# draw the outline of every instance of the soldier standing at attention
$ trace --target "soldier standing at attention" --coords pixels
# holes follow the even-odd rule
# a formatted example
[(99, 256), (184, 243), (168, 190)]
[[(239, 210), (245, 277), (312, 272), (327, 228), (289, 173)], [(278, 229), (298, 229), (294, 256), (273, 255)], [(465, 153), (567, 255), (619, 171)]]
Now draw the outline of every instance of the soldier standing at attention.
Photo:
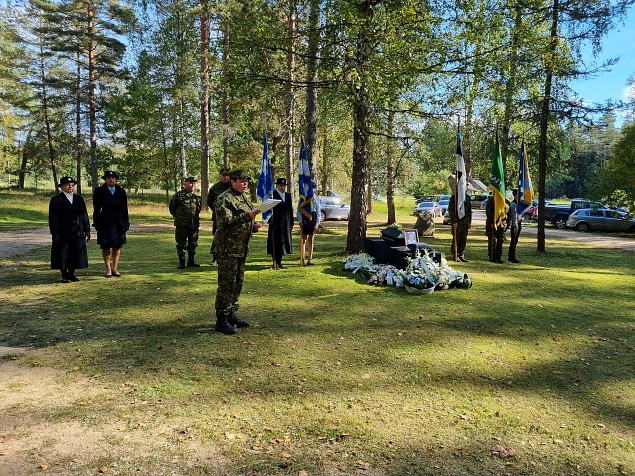
[(507, 216), (509, 208), (506, 204), (506, 212), (504, 217), (499, 226), (495, 229), (495, 219), (494, 215), (495, 211), (494, 201), (494, 197), (490, 196), (486, 204), (486, 234), (488, 238), (488, 249), (489, 261), (499, 264), (503, 263), (501, 258), (502, 254), (503, 243), (505, 238), (505, 233), (507, 229)]
[(176, 268), (181, 269), (186, 267), (185, 258), (185, 251), (187, 250), (188, 256), (187, 267), (200, 267), (194, 259), (198, 242), (199, 230), (199, 217), (202, 204), (201, 197), (195, 194), (197, 180), (193, 177), (187, 177), (184, 181), (184, 187), (172, 197), (169, 206), (170, 213), (174, 218), (176, 247), (179, 262)]
[[(214, 211), (215, 202), (221, 194), (230, 188), (229, 173), (229, 168), (221, 168), (219, 172), (219, 181), (210, 187), (207, 198), (207, 204), (212, 213), (212, 235), (215, 236), (217, 228), (215, 212)], [(212, 256), (212, 265), (216, 267), (217, 263), (214, 251), (214, 239), (210, 249), (210, 253)]]
[(236, 334), (236, 327), (245, 327), (250, 326), (248, 322), (239, 318), (236, 314), (238, 307), (238, 301), (242, 290), (246, 259), (249, 249), (249, 242), (253, 233), (259, 229), (262, 224), (255, 222), (255, 218), (261, 211), (254, 208), (245, 194), (250, 178), (244, 170), (234, 170), (229, 174), (230, 182), (230, 189), (223, 193), (216, 201), (215, 208), (217, 231), (215, 238), (215, 252), (218, 259), (218, 284), (215, 304), (216, 316), (216, 323), (215, 330), (224, 334)]
[(467, 239), (468, 232), (471, 226), (472, 216), (471, 201), (469, 195), (466, 195), (464, 203), (465, 207), (465, 215), (461, 218), (459, 218), (456, 201), (456, 193), (453, 193), (449, 201), (448, 208), (451, 226), (452, 226), (452, 254), (457, 253), (454, 257), (456, 262), (468, 262), (464, 255)]

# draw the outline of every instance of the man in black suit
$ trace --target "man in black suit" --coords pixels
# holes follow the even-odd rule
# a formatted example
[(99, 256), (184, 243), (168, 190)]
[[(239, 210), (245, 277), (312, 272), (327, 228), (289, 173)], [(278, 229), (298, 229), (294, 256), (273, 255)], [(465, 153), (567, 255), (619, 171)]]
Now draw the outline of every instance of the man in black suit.
[(272, 256), (274, 269), (285, 269), (281, 262), (282, 256), (292, 252), (292, 231), (294, 224), (293, 207), (290, 194), (286, 190), (287, 183), (285, 178), (278, 178), (276, 182), (276, 188), (272, 194), (272, 199), (282, 200), (272, 210), (272, 215), (269, 221), (267, 248), (267, 253)]
[(75, 275), (75, 269), (88, 268), (88, 261), (86, 243), (90, 238), (90, 224), (85, 202), (81, 196), (73, 194), (76, 182), (72, 177), (66, 176), (61, 178), (59, 185), (61, 192), (50, 199), (49, 208), (49, 227), (52, 237), (51, 260), (51, 269), (61, 269), (62, 282), (66, 283), (80, 281)]

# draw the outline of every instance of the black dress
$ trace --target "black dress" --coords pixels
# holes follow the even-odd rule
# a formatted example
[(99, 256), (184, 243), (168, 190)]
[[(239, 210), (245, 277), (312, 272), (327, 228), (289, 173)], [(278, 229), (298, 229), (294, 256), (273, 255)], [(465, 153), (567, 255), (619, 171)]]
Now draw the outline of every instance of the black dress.
[(97, 231), (97, 242), (102, 249), (119, 248), (126, 243), (126, 233), (130, 226), (129, 221), (127, 201), (127, 196), (125, 190), (118, 185), (115, 185), (115, 191), (112, 195), (108, 186), (104, 184), (93, 191), (93, 207), (94, 211), (93, 220), (93, 225)]
[[(283, 255), (292, 253), (292, 231), (294, 219), (291, 197), (289, 193), (285, 193), (285, 199), (272, 209), (272, 215), (269, 221), (267, 248), (267, 253), (275, 258), (275, 261), (279, 263)], [(283, 199), (276, 189), (272, 195), (272, 199)]]
[(52, 237), (51, 260), (51, 269), (72, 270), (88, 267), (88, 261), (85, 237), (90, 233), (90, 224), (85, 202), (81, 196), (74, 195), (72, 205), (63, 192), (51, 198), (49, 206), (49, 227)]

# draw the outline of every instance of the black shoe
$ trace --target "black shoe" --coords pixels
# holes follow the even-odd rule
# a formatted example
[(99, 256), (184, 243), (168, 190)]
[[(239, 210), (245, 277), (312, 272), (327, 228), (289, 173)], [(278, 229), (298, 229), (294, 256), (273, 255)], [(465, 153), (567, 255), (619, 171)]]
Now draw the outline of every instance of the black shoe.
[(280, 263), (275, 266), (279, 269), (286, 269), (286, 267), (284, 266)]
[(466, 258), (462, 256), (458, 258), (460, 259), (459, 260), (462, 262), (468, 262), (470, 261)]
[(238, 332), (233, 326), (229, 324), (227, 316), (217, 317), (217, 321), (215, 327), (215, 331), (220, 332), (227, 335), (232, 335)]
[(80, 281), (80, 278), (76, 277), (75, 275), (71, 275), (69, 278), (70, 281), (72, 282), (76, 282)]
[(177, 269), (184, 269), (185, 267), (185, 259), (183, 258), (179, 258), (179, 262), (177, 266)]
[(498, 260), (494, 260), (494, 263), (501, 264), (503, 264), (503, 261), (500, 259), (496, 259)]
[(201, 265), (193, 261), (188, 261), (187, 264), (188, 267), (200, 267)]
[(69, 283), (71, 282), (69, 278), (62, 278), (62, 281), (60, 282), (65, 283)]
[(228, 316), (228, 323), (233, 326), (238, 327), (249, 327), (249, 322), (241, 319), (233, 312)]
[(515, 263), (520, 263), (520, 261), (516, 259), (513, 259), (512, 262)]

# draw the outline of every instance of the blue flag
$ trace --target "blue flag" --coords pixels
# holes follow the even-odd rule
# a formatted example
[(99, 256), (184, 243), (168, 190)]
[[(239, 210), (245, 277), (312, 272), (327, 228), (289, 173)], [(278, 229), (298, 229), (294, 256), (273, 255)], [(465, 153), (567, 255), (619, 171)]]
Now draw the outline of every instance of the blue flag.
[(519, 170), (518, 189), (518, 196), (517, 211), (518, 215), (522, 216), (523, 211), (532, 204), (534, 193), (532, 184), (529, 173), (526, 150), (525, 149), (524, 140), (521, 145)]
[[(268, 197), (272, 194), (274, 188), (273, 183), (273, 176), (268, 153), (268, 141), (267, 132), (265, 129), (263, 144), (263, 154), (260, 173), (258, 178), (256, 195), (261, 201)], [(269, 218), (272, 212), (269, 210), (263, 213), (263, 221), (266, 222)]]
[(303, 140), (302, 139), (299, 157), (299, 171), (298, 175), (299, 179), (299, 187), (300, 209), (303, 216), (310, 220), (312, 216), (311, 214), (312, 210), (312, 203), (314, 199), (314, 194), (312, 182), (310, 166), (308, 161), (306, 148)]

